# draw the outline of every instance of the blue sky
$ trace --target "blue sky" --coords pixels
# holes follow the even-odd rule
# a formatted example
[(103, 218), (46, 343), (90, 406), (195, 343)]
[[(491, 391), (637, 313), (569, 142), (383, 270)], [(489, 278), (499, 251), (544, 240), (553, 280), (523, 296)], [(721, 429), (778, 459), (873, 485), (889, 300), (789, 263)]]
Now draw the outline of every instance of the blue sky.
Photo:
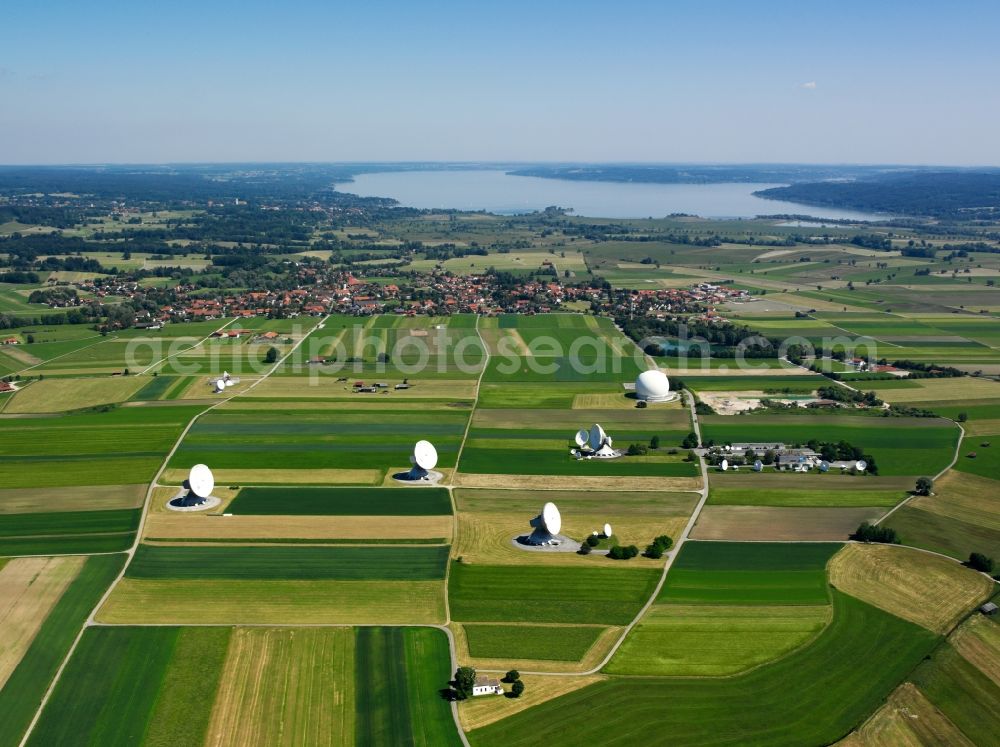
[(392, 2), (387, 0), (259, 2), (58, 2), (6, 3), (0, 22), (0, 163), (240, 161), (435, 160), (908, 163), (1000, 165), (1000, 3), (875, 0), (829, 2), (673, 1), (563, 2)]

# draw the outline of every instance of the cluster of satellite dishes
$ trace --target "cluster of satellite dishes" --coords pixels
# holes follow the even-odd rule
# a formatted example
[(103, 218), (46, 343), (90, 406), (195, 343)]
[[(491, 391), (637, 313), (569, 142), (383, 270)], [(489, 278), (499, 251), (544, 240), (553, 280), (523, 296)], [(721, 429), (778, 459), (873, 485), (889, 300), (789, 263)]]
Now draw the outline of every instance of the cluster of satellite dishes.
[(394, 479), (405, 482), (434, 482), (442, 478), (441, 473), (433, 471), (438, 461), (438, 454), (435, 447), (428, 440), (418, 440), (414, 446), (410, 459), (411, 469), (407, 472), (394, 475)]
[(571, 455), (579, 459), (587, 459), (598, 458), (602, 459), (617, 458), (623, 455), (621, 451), (613, 449), (613, 441), (599, 424), (593, 424), (589, 430), (583, 428), (575, 434), (574, 440), (577, 448), (571, 451)]
[[(730, 469), (734, 471), (739, 471), (739, 466), (734, 464), (731, 465), (727, 459), (723, 459), (719, 465), (719, 469), (724, 472)], [(799, 472), (810, 471), (813, 465), (807, 461), (802, 463), (793, 465), (792, 469)], [(864, 472), (867, 468), (867, 462), (863, 460), (857, 460), (852, 467), (858, 472)], [(821, 473), (825, 473), (829, 471), (831, 467), (830, 463), (824, 460), (819, 462), (816, 466)], [(759, 460), (755, 460), (752, 465), (752, 470), (756, 472), (761, 472), (764, 466), (763, 462)], [(841, 467), (842, 471), (847, 467)]]
[(196, 464), (191, 468), (188, 478), (183, 482), (183, 491), (167, 504), (171, 508), (180, 510), (206, 508), (219, 503), (219, 499), (212, 496), (215, 486), (215, 478), (209, 467), (204, 464)]
[(215, 393), (221, 393), (227, 388), (231, 387), (240, 382), (240, 378), (234, 378), (226, 371), (224, 371), (222, 376), (214, 382), (215, 389)]
[(533, 528), (532, 533), (523, 539), (524, 543), (533, 546), (558, 546), (563, 543), (559, 535), (562, 525), (561, 513), (553, 502), (545, 502), (540, 514), (528, 522)]

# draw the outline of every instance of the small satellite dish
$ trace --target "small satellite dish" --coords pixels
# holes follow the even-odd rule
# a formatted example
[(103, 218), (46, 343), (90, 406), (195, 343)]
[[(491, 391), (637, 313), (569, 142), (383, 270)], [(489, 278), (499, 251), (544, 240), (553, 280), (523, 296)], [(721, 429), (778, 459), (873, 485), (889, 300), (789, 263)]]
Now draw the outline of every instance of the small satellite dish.
[(588, 442), (589, 436), (587, 429), (582, 429), (577, 432), (574, 439), (577, 447), (582, 447)]
[(727, 471), (729, 467), (729, 465), (728, 460), (723, 459), (721, 463), (720, 467), (722, 471)]
[(828, 471), (830, 467), (829, 463), (825, 461), (821, 461), (819, 465), (819, 470), (824, 473)]
[(415, 444), (413, 452), (413, 463), (425, 470), (431, 470), (436, 466), (438, 459), (438, 455), (435, 447), (429, 441), (421, 440)]
[(867, 468), (867, 462), (863, 460), (856, 461), (855, 468), (859, 471), (865, 471)]
[(235, 385), (235, 382), (231, 379), (226, 379), (225, 383), (226, 387), (231, 387)]
[(223, 391), (226, 387), (226, 383), (224, 379), (221, 378), (216, 381), (216, 387), (217, 391)]
[(731, 445), (726, 445), (725, 447), (725, 451), (727, 452), (731, 452), (732, 450), (732, 449)]
[(552, 535), (558, 535), (561, 530), (561, 515), (555, 504), (551, 502), (547, 502), (543, 507), (542, 512), (542, 520), (545, 530)]
[(210, 469), (204, 464), (197, 464), (192, 467), (189, 474), (188, 485), (191, 493), (200, 498), (209, 498), (215, 486), (214, 476)]
[(760, 460), (756, 460), (753, 465), (753, 470), (756, 472), (761, 472), (763, 468), (763, 464)]
[(223, 374), (223, 379), (228, 381), (230, 378), (230, 373), (229, 375), (228, 371), (224, 371)]
[(606, 537), (610, 537), (612, 533), (612, 529), (610, 525), (611, 524), (605, 523), (604, 528), (603, 526), (604, 536)]

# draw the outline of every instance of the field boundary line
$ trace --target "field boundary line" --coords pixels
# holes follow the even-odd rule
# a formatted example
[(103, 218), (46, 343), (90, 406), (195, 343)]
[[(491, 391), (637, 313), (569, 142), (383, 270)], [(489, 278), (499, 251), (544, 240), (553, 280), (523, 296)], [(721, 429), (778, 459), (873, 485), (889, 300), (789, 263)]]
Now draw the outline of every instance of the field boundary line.
[(97, 335), (104, 338), (94, 343), (89, 344), (55, 357), (22, 369), (12, 373), (19, 375), (31, 370), (76, 353), (110, 341), (122, 339), (117, 336), (105, 336)]
[[(951, 421), (957, 426), (960, 432), (952, 459), (950, 463), (935, 475), (931, 478), (935, 483), (957, 464), (964, 439), (966, 436), (965, 428), (959, 423), (955, 421)], [(873, 525), (878, 525), (898, 510), (906, 505), (912, 500), (918, 496), (912, 491), (907, 497), (874, 522)]]
[[(94, 616), (107, 600), (117, 585), (124, 576), (141, 540), (152, 498), (160, 478), (185, 437), (196, 422), (205, 414), (225, 403), (249, 391), (277, 370), (297, 349), (309, 335), (307, 334), (300, 340), (263, 375), (244, 390), (222, 399), (196, 414), (187, 424), (164, 459), (148, 487), (134, 541), (131, 547), (125, 551), (126, 558), (121, 570), (92, 609), (62, 661), (38, 705), (34, 715), (20, 742), (20, 747), (25, 747), (35, 728), (45, 707), (50, 699), (87, 628), (95, 624)], [(329, 318), (329, 314), (316, 324), (324, 323)]]

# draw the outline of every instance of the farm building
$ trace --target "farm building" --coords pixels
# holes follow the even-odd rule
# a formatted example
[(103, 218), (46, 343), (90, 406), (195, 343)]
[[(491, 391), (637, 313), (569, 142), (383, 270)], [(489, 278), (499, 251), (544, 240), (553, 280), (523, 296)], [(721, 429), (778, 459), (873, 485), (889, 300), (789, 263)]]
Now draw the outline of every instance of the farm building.
[(996, 614), (998, 610), (998, 605), (992, 602), (987, 602), (980, 607), (980, 612), (985, 615), (991, 616)]
[(497, 694), (503, 694), (504, 691), (498, 679), (481, 675), (476, 678), (472, 692), (473, 696)]
[(3, 345), (16, 345), (20, 344), (19, 339), (15, 337), (11, 337), (3, 340)]

